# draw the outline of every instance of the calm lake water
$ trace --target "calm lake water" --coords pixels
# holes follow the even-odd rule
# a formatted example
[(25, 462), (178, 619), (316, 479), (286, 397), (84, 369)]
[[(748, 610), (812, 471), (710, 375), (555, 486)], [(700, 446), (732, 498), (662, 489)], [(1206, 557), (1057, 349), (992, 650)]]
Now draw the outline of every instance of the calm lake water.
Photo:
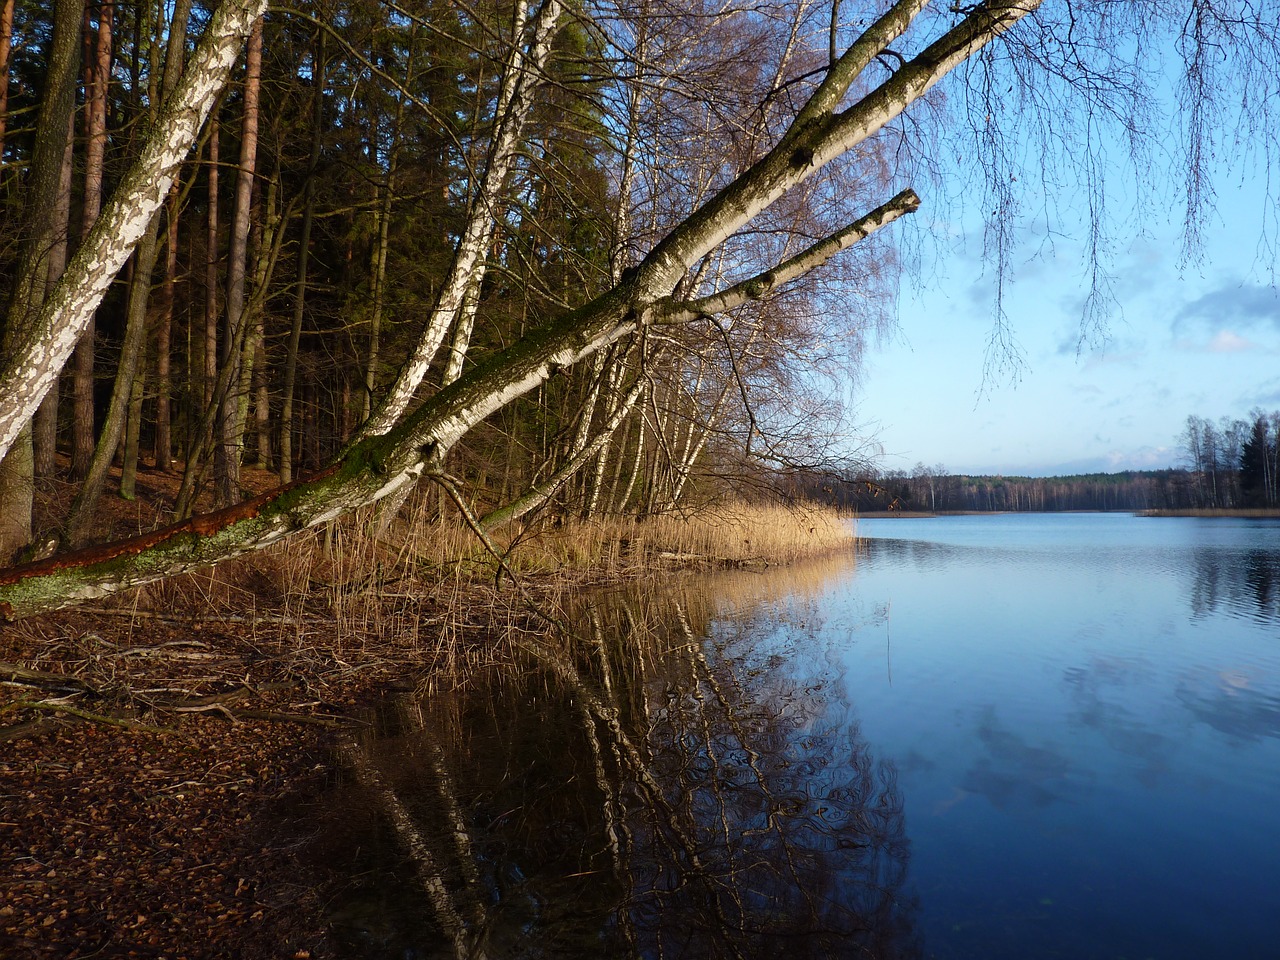
[(898, 768), (912, 848), (910, 877), (921, 904), (919, 925), (927, 955), (942, 957), (1270, 957), (1280, 955), (1276, 934), (1280, 897), (1280, 527), (1274, 521), (1081, 515), (1007, 515), (861, 523), (860, 533), (872, 538), (864, 563), (825, 596), (829, 630), (877, 611), (876, 627), (847, 630), (845, 678), (869, 744)]
[[(334, 897), (334, 923), (353, 950), (371, 956), (593, 957), (742, 957), (1137, 958), (1273, 957), (1280, 954), (1280, 524), (1253, 520), (1146, 519), (1117, 515), (1007, 515), (862, 521), (860, 550), (817, 566), (676, 582), (597, 598), (572, 616), (567, 639), (520, 645), (511, 663), (392, 706), (361, 749), (404, 804), (431, 855), (405, 862), (388, 828), (357, 828), (337, 797), (333, 817), (347, 825), (353, 883)], [(350, 810), (375, 806), (350, 783)]]

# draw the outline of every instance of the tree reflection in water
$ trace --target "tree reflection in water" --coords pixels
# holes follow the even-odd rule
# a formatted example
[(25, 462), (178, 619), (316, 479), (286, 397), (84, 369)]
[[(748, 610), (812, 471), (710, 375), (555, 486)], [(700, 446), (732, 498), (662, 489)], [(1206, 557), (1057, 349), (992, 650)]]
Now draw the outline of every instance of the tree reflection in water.
[(912, 926), (915, 908), (906, 886), (908, 852), (902, 803), (892, 766), (873, 761), (834, 673), (799, 622), (781, 629), (768, 613), (716, 619), (709, 594), (688, 585), (681, 591), (646, 597), (620, 593), (584, 606), (565, 619), (573, 625), (555, 639), (524, 635), (511, 661), (400, 707), (399, 728), (352, 749), (353, 760), (409, 850), (447, 952), (467, 957), (766, 957), (783, 950), (791, 957), (920, 957)]
[(1265, 623), (1280, 622), (1280, 553), (1272, 549), (1230, 550), (1203, 548), (1194, 551), (1190, 574), (1191, 581), (1188, 593), (1194, 619), (1199, 619), (1222, 610), (1231, 615), (1247, 616)]

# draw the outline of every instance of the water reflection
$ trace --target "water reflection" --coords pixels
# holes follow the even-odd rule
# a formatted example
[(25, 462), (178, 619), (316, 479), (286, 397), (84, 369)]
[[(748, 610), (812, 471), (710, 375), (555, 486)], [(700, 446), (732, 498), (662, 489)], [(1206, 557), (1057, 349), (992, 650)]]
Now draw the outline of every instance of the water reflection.
[(1144, 686), (1158, 680), (1150, 664), (1141, 659), (1110, 656), (1095, 656), (1083, 664), (1067, 668), (1063, 674), (1074, 705), (1068, 719), (1100, 736), (1110, 748), (1129, 759), (1128, 767), (1142, 786), (1155, 789), (1170, 772), (1171, 762), (1177, 750), (1177, 739), (1152, 728), (1143, 690)]
[[(784, 949), (790, 957), (922, 957), (913, 928), (916, 907), (906, 885), (909, 850), (895, 769), (873, 757), (843, 691), (836, 658), (821, 651), (814, 610), (801, 599), (781, 600), (736, 618), (713, 617), (733, 590), (759, 591), (759, 579), (737, 589), (722, 580), (712, 588), (690, 583), (660, 596), (618, 593), (574, 612), (571, 632), (558, 638), (523, 636), (516, 656), (443, 692), (402, 702), (392, 722), (352, 750), (351, 763), (393, 824), (411, 859), (435, 935), (365, 937), (363, 955), (503, 957), (766, 957)], [(395, 928), (397, 907), (383, 904), (379, 924)]]
[(1189, 595), (1193, 615), (1203, 617), (1219, 611), (1238, 616), (1248, 616), (1264, 622), (1280, 622), (1280, 551), (1268, 549), (1231, 550), (1208, 547), (1193, 551), (1192, 585)]
[(985, 749), (985, 754), (977, 756), (960, 785), (964, 793), (984, 795), (997, 809), (1025, 806), (1040, 808), (1061, 800), (1071, 799), (1078, 790), (1078, 784), (1072, 784), (1073, 764), (1062, 752), (1047, 743), (1033, 744), (1001, 723), (993, 706), (983, 708), (977, 729), (978, 739)]
[(1256, 741), (1266, 737), (1280, 738), (1280, 697), (1256, 687), (1253, 680), (1245, 674), (1231, 671), (1221, 671), (1211, 677), (1200, 680), (1185, 679), (1176, 690), (1177, 699), (1199, 720), (1236, 741)]

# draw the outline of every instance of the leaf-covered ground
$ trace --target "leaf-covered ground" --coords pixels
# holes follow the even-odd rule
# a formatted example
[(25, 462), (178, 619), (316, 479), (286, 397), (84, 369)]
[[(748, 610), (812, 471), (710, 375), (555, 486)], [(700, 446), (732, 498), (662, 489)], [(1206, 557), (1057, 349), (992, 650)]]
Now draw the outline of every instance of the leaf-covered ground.
[(119, 617), (69, 616), (0, 629), (0, 662), (39, 672), (38, 679), (4, 679), (0, 692), (0, 957), (317, 958), (334, 955), (322, 893), (332, 878), (317, 875), (303, 852), (312, 830), (307, 813), (333, 774), (330, 749), (337, 724), (347, 724), (369, 683), (359, 678), (341, 681), (346, 666), (310, 655), (305, 663), (284, 651), (244, 640), (233, 630), (218, 634), (162, 622), (139, 624)]

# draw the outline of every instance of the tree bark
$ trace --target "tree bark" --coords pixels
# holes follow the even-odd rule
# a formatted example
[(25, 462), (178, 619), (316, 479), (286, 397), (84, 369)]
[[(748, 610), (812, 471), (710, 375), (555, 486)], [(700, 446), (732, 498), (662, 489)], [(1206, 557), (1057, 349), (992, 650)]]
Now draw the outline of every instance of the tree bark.
[(20, 434), (18, 439), (0, 463), (0, 563), (16, 562), (18, 553), (32, 541), (32, 515), (34, 499), (34, 457), (30, 430), (26, 429)]
[(166, 202), (165, 257), (164, 277), (161, 282), (155, 329), (156, 359), (156, 401), (153, 458), (157, 470), (166, 473), (172, 471), (171, 361), (173, 320), (178, 261), (178, 226), (179, 200), (176, 182)]
[(218, 367), (217, 325), (220, 314), (219, 295), (219, 179), (219, 129), (217, 111), (210, 118), (210, 133), (208, 143), (207, 184), (207, 207), (205, 281), (203, 396), (206, 409), (213, 403)]
[[(62, 177), (73, 129), (81, 13), (81, 0), (58, 0), (55, 6), (44, 95), (38, 115), (23, 216), (26, 241), (21, 247), (10, 294), (6, 322), (0, 344), (0, 356), (13, 357), (40, 334), (39, 312), (44, 302), (51, 273), (49, 257), (57, 250), (65, 251), (65, 240), (60, 248), (58, 240)], [(6, 562), (31, 540), (34, 481), (34, 456), (30, 430), (25, 429), (39, 402), (30, 406), (19, 424), (15, 418), (12, 441), (22, 437), (10, 456), (10, 444), (0, 445), (0, 562)], [(6, 380), (0, 375), (0, 398), (8, 398)]]
[(3, 0), (0, 10), (0, 165), (2, 167), (7, 127), (10, 61), (12, 45), (12, 29), (14, 14), (15, 0)]
[[(68, 116), (67, 130), (56, 204), (51, 225), (52, 237), (49, 252), (46, 290), (57, 283), (65, 270), (68, 256), (74, 147), (74, 114)], [(33, 442), (34, 450), (34, 469), (36, 477), (53, 477), (57, 470), (57, 452), (59, 408), (59, 386), (56, 380), (38, 409), (34, 422)]]
[[(82, 244), (97, 220), (101, 209), (106, 140), (106, 118), (112, 56), (112, 25), (114, 6), (112, 0), (103, 0), (99, 5), (96, 41), (90, 43), (90, 11), (87, 5), (84, 11), (85, 39), (84, 85), (85, 89), (85, 166), (81, 234)], [(71, 473), (76, 480), (88, 477), (94, 453), (95, 427), (94, 379), (96, 324), (92, 316), (75, 349), (72, 386), (73, 406), (71, 441)]]
[[(222, 364), (231, 368), (231, 383), (238, 383), (241, 366), (241, 348), (245, 315), (247, 259), (252, 190), (256, 166), (259, 92), (262, 55), (262, 24), (260, 18), (255, 21), (248, 41), (243, 92), (241, 144), (228, 254)], [(216, 434), (214, 473), (218, 502), (223, 505), (235, 504), (241, 499), (240, 476), (241, 437), (239, 410), (241, 397), (234, 388), (222, 400)]]
[[(172, 470), (171, 381), (171, 342), (178, 260), (178, 222), (180, 206), (176, 179), (166, 201), (165, 267), (155, 328), (156, 356), (156, 394), (155, 435), (153, 453), (156, 469), (166, 473)], [(171, 97), (184, 64), (186, 36), (190, 14), (191, 0), (176, 0), (169, 26), (161, 93), (163, 100)]]

